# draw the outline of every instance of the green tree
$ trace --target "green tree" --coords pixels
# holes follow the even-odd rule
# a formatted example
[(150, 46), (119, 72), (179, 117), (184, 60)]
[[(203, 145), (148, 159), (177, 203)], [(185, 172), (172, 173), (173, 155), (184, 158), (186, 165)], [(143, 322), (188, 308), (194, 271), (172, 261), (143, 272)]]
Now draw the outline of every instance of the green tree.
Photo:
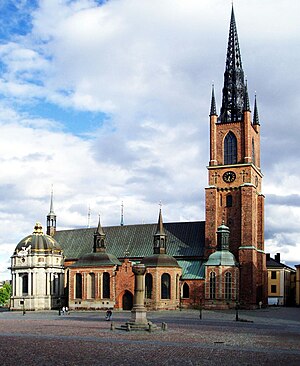
[(4, 306), (7, 305), (11, 296), (12, 289), (10, 284), (6, 283), (0, 289), (0, 306)]

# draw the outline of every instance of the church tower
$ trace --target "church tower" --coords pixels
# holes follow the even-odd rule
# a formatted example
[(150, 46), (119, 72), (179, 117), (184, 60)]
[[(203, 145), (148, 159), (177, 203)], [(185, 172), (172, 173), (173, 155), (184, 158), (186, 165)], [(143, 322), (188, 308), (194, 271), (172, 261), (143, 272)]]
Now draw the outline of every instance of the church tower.
[(209, 185), (206, 189), (206, 199), (205, 254), (206, 258), (217, 249), (217, 241), (216, 234), (218, 226), (223, 222), (230, 228), (230, 250), (238, 260), (240, 268), (240, 288), (239, 301), (246, 306), (253, 307), (261, 301), (266, 303), (266, 262), (264, 250), (264, 197), (261, 192), (262, 176), (260, 162), (260, 125), (256, 97), (254, 107), (253, 120), (251, 114), (247, 86), (244, 76), (233, 7), (232, 8), (222, 97), (221, 116), (217, 116), (214, 85), (212, 91), (210, 114), (210, 159), (208, 169), (208, 181)]

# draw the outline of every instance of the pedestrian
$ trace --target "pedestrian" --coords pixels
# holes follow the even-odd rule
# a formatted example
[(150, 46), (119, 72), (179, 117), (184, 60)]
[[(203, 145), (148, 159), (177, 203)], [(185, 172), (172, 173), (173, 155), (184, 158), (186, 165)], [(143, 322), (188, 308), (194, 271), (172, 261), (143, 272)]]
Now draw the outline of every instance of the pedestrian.
[(107, 321), (111, 320), (112, 316), (112, 312), (109, 308), (106, 313), (106, 319)]
[(66, 314), (67, 315), (69, 315), (69, 311), (68, 307), (65, 308)]
[(65, 315), (65, 307), (63, 307), (62, 310), (62, 315)]

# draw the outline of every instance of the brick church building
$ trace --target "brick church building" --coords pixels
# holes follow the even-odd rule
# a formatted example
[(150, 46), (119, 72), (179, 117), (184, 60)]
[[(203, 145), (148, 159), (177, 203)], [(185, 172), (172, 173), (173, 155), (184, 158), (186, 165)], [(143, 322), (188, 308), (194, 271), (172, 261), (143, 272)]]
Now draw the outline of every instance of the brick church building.
[(145, 284), (145, 306), (153, 310), (200, 306), (221, 309), (233, 307), (238, 303), (245, 308), (254, 308), (261, 304), (267, 304), (267, 281), (266, 258), (264, 250), (264, 196), (261, 192), (262, 178), (260, 163), (260, 124), (255, 96), (253, 116), (251, 115), (249, 97), (242, 64), (234, 13), (232, 8), (220, 115), (217, 114), (214, 86), (212, 90), (209, 122), (210, 128), (210, 155), (208, 168), (208, 185), (205, 189), (206, 195), (206, 221), (164, 223), (160, 208), (157, 224), (123, 225), (103, 228), (99, 219), (98, 227), (56, 231), (56, 215), (53, 209), (53, 193), (51, 197), (50, 211), (47, 217), (47, 234), (43, 233), (38, 223), (33, 233), (19, 242), (11, 259), (11, 266), (13, 290), (11, 308), (18, 309), (23, 305), (29, 310), (53, 308), (67, 306), (71, 309), (132, 309), (134, 289), (134, 276), (132, 269), (133, 263), (142, 263), (146, 265)]

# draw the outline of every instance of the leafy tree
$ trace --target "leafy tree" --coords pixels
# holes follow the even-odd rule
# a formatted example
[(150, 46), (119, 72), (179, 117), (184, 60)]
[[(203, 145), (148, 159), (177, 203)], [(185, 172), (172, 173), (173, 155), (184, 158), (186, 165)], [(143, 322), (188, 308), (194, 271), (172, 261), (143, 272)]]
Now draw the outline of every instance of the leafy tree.
[(0, 289), (0, 306), (2, 306), (7, 305), (11, 296), (12, 289), (10, 284), (6, 283)]

